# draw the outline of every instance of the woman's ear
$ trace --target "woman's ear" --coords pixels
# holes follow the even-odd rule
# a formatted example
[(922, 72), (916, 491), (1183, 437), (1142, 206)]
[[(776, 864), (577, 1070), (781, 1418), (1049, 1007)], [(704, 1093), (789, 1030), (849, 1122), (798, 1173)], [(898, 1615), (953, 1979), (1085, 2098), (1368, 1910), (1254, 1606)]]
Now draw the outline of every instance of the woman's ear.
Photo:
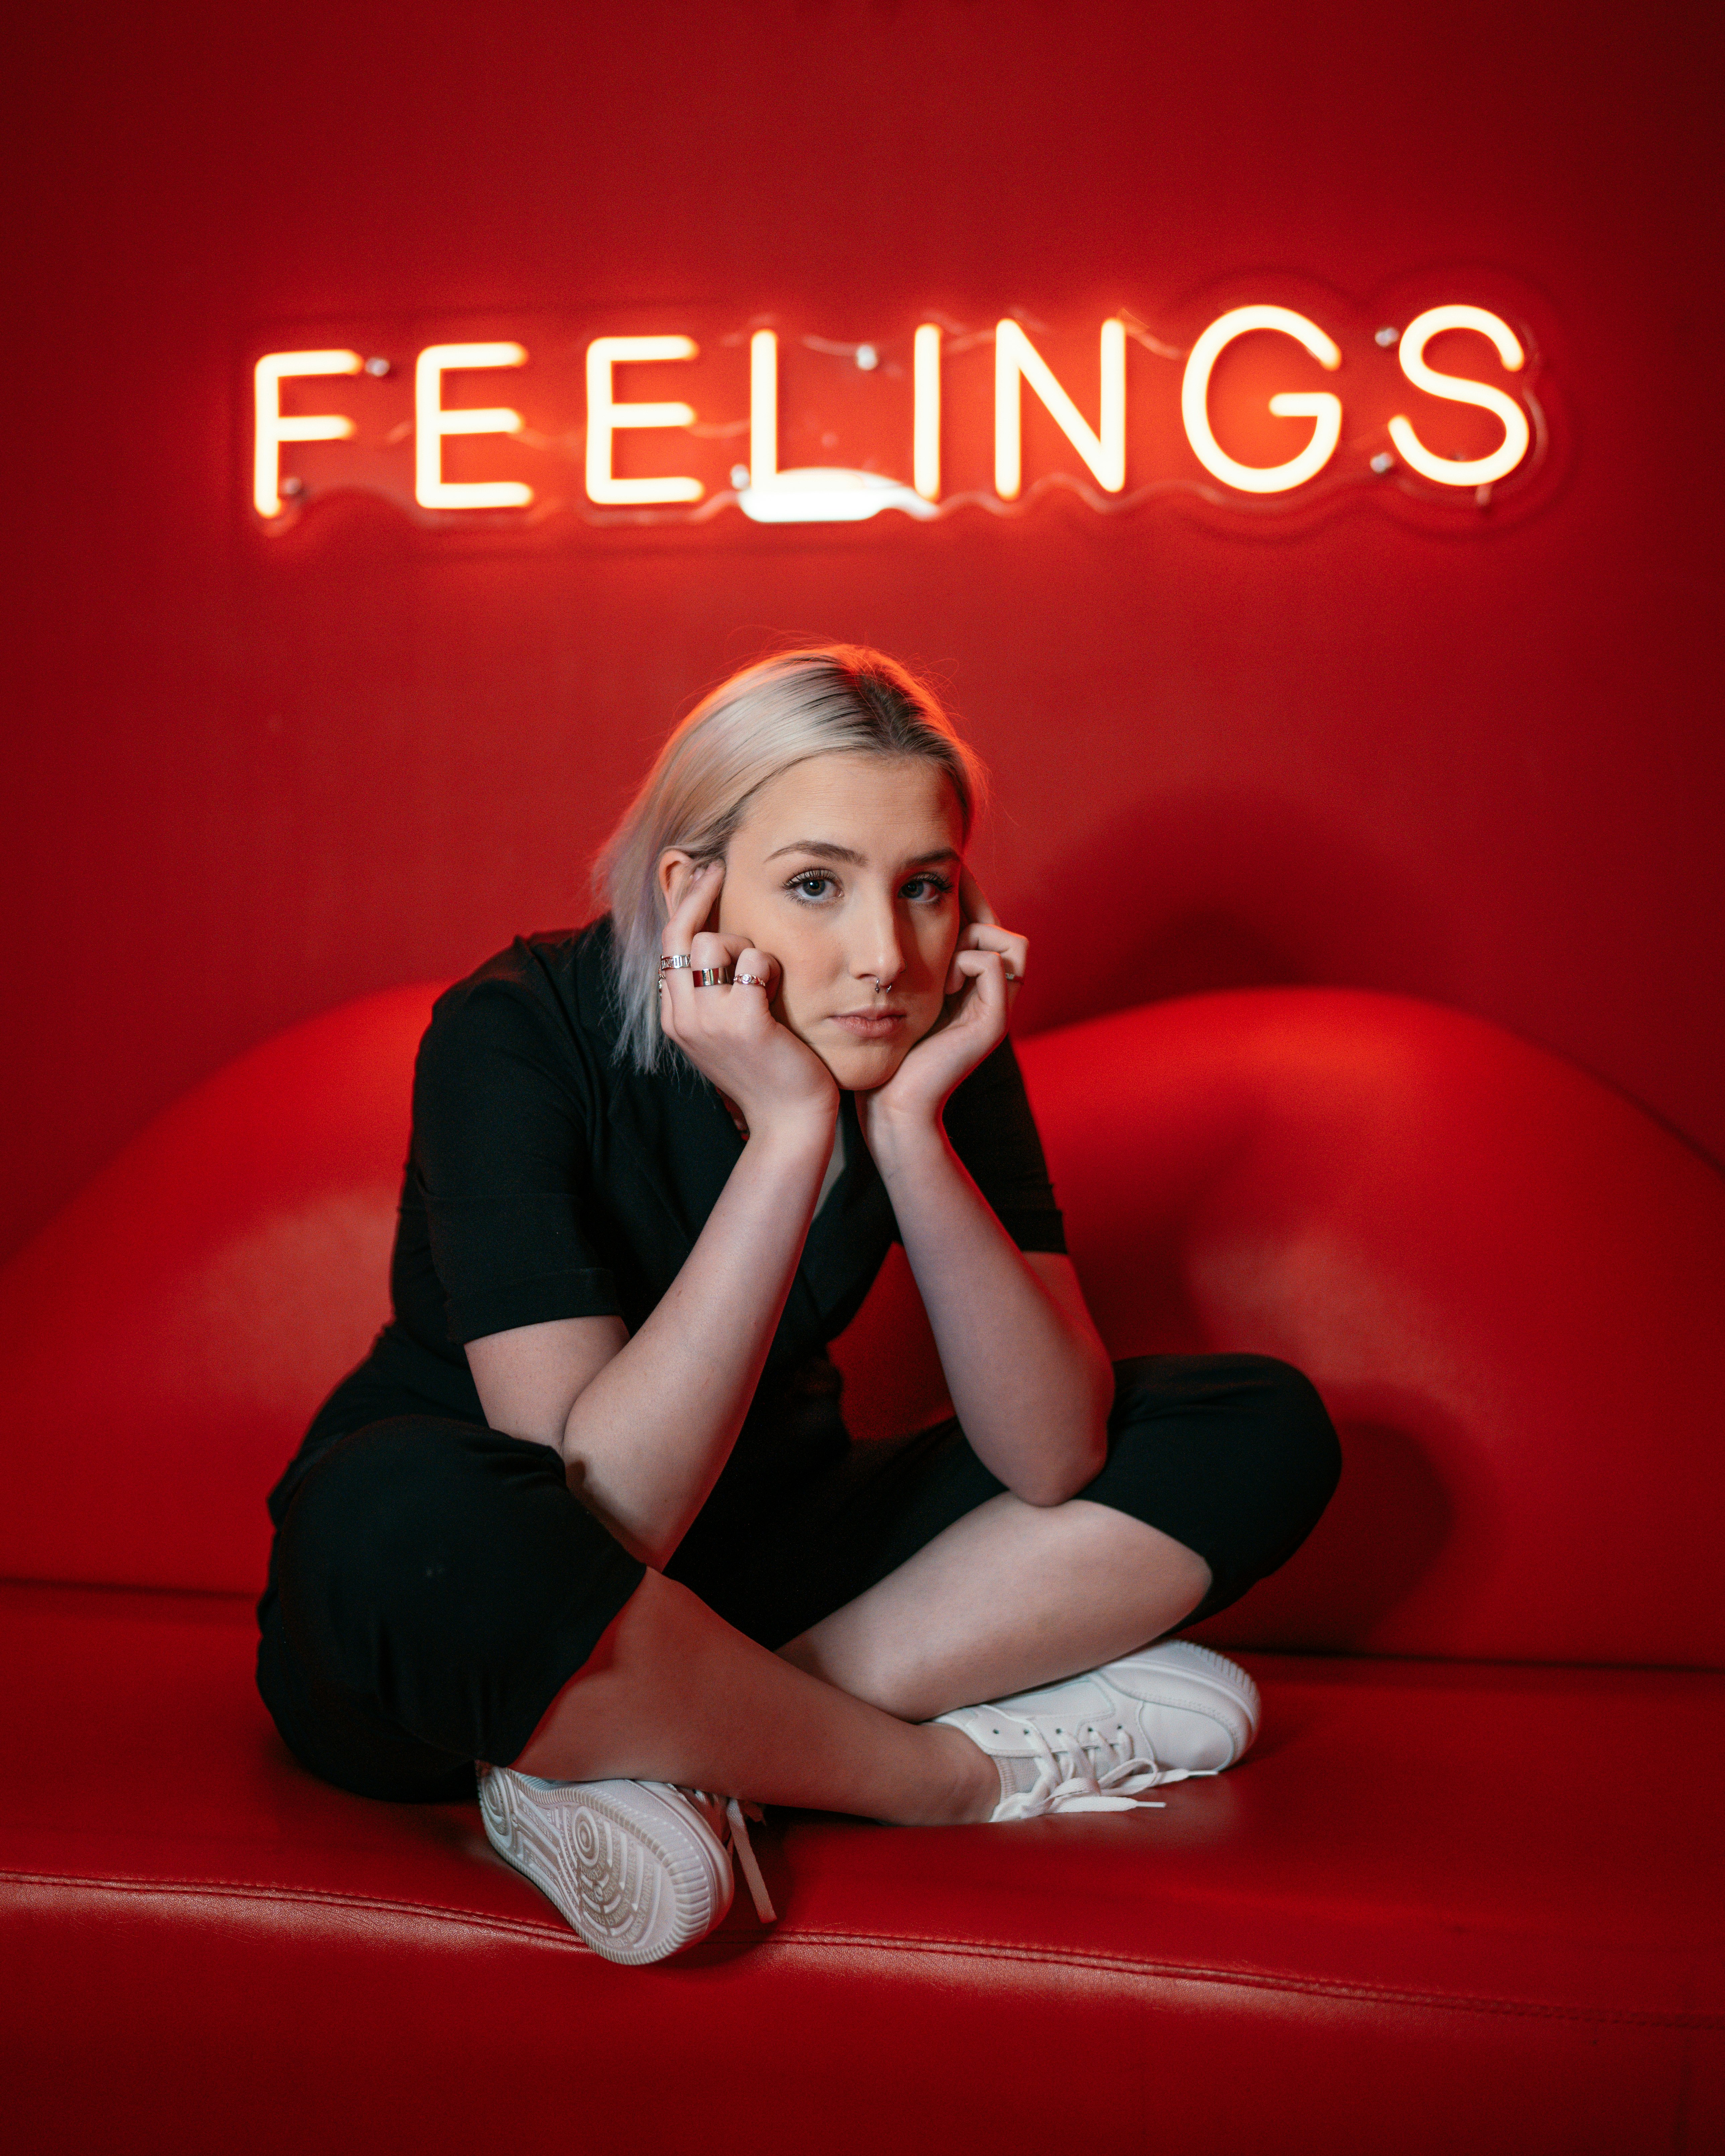
[(669, 849), (660, 855), (657, 865), (657, 879), (666, 918), (675, 911), (694, 866), (693, 856), (680, 849)]

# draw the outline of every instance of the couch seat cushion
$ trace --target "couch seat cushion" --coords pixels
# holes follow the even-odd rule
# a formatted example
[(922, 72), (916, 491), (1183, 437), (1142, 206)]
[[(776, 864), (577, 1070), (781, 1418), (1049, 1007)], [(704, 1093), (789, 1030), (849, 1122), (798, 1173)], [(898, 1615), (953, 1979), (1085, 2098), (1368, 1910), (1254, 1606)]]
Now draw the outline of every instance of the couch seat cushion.
[(250, 1686), (250, 1612), (237, 1598), (18, 1586), (0, 1588), (0, 1969), (5, 1969), (8, 2106), (28, 2145), (229, 2149), (461, 2148), (505, 2125), (598, 2147), (850, 2149), (998, 2148), (1024, 2135), (1122, 2148), (1448, 2149), (1459, 2134), (1518, 2151), (1702, 2148), (1725, 2135), (1725, 1861), (1716, 1825), (1725, 1753), (1725, 1677), (1266, 1656), (1247, 1657), (1266, 1691), (1266, 1733), (1240, 1770), (1166, 1790), (1166, 1810), (1006, 1828), (910, 1832), (810, 1815), (775, 1815), (757, 1842), (783, 1921), (763, 1935), (742, 1899), (717, 1936), (673, 1963), (633, 1972), (599, 1961), (486, 1846), (474, 1806), (394, 1808), (346, 1797), (306, 1778), (283, 1751)]

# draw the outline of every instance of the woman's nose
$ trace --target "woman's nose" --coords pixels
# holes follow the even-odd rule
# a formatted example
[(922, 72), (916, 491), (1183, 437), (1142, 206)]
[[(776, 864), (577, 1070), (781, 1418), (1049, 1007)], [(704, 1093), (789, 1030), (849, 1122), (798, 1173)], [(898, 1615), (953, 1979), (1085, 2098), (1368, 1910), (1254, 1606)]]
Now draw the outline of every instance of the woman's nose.
[(878, 980), (883, 988), (896, 978), (903, 968), (903, 952), (895, 912), (890, 903), (873, 910), (853, 950), (853, 973), (859, 979)]

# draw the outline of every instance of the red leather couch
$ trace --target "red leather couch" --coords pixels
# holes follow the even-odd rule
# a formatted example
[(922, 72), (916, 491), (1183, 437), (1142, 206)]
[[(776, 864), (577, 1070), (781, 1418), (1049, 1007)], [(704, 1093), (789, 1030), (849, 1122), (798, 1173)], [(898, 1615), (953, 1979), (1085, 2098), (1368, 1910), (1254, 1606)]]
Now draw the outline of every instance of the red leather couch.
[[(5, 1502), (0, 1515), (0, 1948), (6, 2128), (18, 2150), (464, 2152), (490, 2144), (677, 2152), (1064, 2149), (1207, 2152), (1696, 2151), (1725, 2148), (1725, 1602), (1720, 1593), (1725, 1182), (1603, 1085), (1476, 1020), (1398, 998), (1297, 990), (1193, 998), (1029, 1040), (1023, 1053), (1081, 1267), (1115, 1352), (1229, 1346), (1284, 1353), (1314, 1375), (1343, 1428), (1348, 1471), (1332, 1513), (1286, 1571), (1208, 1629), (1260, 1678), (1266, 1728), (1240, 1770), (1169, 1790), (1165, 1811), (929, 1833), (783, 1814), (757, 1838), (782, 1922), (762, 1934), (744, 1905), (691, 1953), (641, 1972), (598, 1960), (485, 1845), (475, 1806), (395, 1810), (316, 1784), (285, 1755), (252, 1690), (250, 1607), (266, 1548), (262, 1498), (315, 1404), (379, 1318), (412, 1055), (430, 991), (402, 990), (324, 1017), (249, 1055), (162, 1116), (0, 1280)], [(930, 1409), (939, 1383), (901, 1271), (890, 1271), (840, 1350), (861, 1435)]]

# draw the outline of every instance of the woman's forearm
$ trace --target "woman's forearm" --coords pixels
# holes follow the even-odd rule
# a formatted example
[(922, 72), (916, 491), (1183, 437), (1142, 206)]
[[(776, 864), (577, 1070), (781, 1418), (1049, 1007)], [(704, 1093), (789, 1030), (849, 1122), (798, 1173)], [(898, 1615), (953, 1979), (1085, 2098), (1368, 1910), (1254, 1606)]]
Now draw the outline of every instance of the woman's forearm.
[(1103, 1465), (1114, 1378), (1106, 1351), (1077, 1296), (1065, 1308), (1036, 1276), (974, 1185), (939, 1127), (923, 1122), (897, 1128), (877, 1120), (870, 1139), (936, 1339), (956, 1412), (978, 1456), (1014, 1493), (1036, 1505), (1062, 1502), (1084, 1486)]
[(752, 1137), (678, 1276), (642, 1327), (578, 1393), (567, 1414), (560, 1446), (573, 1488), (627, 1548), (656, 1568), (668, 1561), (718, 1477), (742, 1426), (794, 1277), (834, 1138), (829, 1114), (764, 1130)]

